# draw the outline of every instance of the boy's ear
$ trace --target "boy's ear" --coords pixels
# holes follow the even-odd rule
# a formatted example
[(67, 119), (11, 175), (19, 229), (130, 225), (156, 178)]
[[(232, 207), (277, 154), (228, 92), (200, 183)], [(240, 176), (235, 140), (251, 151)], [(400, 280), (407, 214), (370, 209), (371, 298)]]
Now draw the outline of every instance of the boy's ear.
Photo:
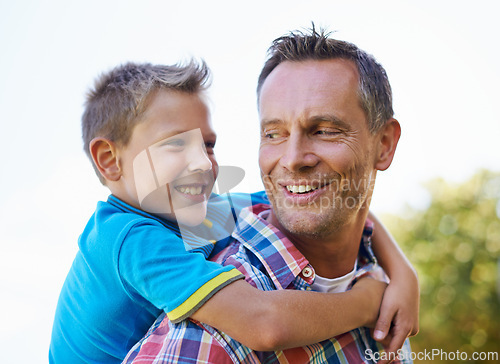
[(378, 153), (375, 168), (382, 171), (387, 169), (391, 165), (395, 152), (401, 133), (401, 128), (399, 123), (395, 118), (391, 118), (386, 124), (380, 132), (379, 130)]
[(115, 144), (106, 138), (98, 137), (92, 140), (89, 145), (90, 153), (94, 162), (94, 163), (101, 174), (106, 180), (113, 181), (118, 181), (121, 176), (121, 170), (117, 155), (117, 149)]

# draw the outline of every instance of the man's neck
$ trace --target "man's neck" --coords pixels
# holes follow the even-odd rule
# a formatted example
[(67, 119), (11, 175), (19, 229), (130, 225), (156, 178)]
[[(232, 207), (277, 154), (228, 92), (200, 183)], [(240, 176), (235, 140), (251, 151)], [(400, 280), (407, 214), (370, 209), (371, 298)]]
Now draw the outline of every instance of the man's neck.
[(361, 211), (352, 219), (344, 224), (336, 231), (328, 236), (322, 237), (297, 235), (286, 230), (279, 222), (273, 213), (269, 214), (268, 221), (280, 229), (305, 257), (314, 268), (316, 273), (321, 276), (327, 278), (335, 278), (343, 276), (352, 271), (354, 265), (359, 252), (359, 247), (367, 215)]

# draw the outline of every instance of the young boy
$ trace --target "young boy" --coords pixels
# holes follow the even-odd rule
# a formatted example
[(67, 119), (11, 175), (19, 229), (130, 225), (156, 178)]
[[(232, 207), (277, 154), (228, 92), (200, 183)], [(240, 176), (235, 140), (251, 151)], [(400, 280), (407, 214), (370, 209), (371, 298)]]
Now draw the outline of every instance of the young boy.
[[(62, 289), (55, 316), (49, 356), (51, 363), (119, 363), (131, 348), (145, 333), (161, 312), (165, 311), (173, 323), (190, 317), (218, 328), (255, 350), (268, 350), (316, 342), (359, 327), (374, 323), (377, 317), (385, 285), (375, 280), (362, 279), (351, 291), (339, 294), (290, 291), (265, 292), (257, 290), (241, 279), (243, 275), (233, 267), (224, 267), (206, 260), (214, 248), (213, 240), (224, 240), (224, 235), (234, 227), (233, 211), (219, 208), (224, 204), (238, 210), (247, 205), (266, 201), (262, 193), (250, 196), (238, 195), (208, 203), (218, 168), (213, 151), (216, 140), (204, 94), (209, 74), (207, 65), (191, 63), (186, 66), (158, 66), (147, 64), (128, 64), (114, 69), (100, 78), (89, 95), (82, 121), (83, 138), (86, 150), (102, 183), (110, 189), (111, 194), (107, 202), (100, 202), (79, 239), (79, 250)], [(404, 262), (389, 236), (384, 235), (376, 241), (378, 251), (395, 255), (395, 259), (383, 259), (388, 272), (411, 276), (414, 272)], [(308, 327), (315, 310), (302, 310), (301, 316), (290, 315), (288, 310), (302, 307), (306, 304), (334, 312), (336, 307), (343, 307), (342, 313), (328, 316), (321, 327)], [(202, 230), (201, 236), (212, 236), (216, 239), (203, 239), (189, 230), (189, 225)], [(284, 341), (277, 335), (284, 328), (293, 334)], [(407, 301), (419, 299), (411, 294), (395, 304), (403, 306)], [(236, 321), (227, 316), (242, 313)], [(280, 322), (279, 331), (273, 323)], [(406, 287), (400, 291), (406, 297)], [(252, 317), (246, 323), (242, 317)]]

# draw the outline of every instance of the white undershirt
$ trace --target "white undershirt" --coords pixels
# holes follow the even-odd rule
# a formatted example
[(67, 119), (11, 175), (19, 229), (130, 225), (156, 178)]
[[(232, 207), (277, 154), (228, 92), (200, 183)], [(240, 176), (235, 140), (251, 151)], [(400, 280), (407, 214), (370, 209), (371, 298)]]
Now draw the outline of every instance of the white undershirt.
[(314, 282), (311, 287), (313, 291), (328, 293), (334, 293), (345, 292), (350, 284), (355, 273), (357, 268), (357, 262), (356, 262), (353, 270), (349, 273), (343, 276), (331, 279), (322, 277), (316, 274)]

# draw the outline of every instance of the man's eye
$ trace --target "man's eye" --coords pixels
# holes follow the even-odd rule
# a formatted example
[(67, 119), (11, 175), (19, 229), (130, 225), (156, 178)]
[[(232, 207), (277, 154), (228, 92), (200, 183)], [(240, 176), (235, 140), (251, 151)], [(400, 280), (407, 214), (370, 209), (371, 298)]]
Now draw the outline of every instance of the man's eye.
[(275, 139), (279, 137), (279, 133), (277, 132), (265, 132), (264, 134), (265, 138), (271, 139)]
[(314, 133), (317, 135), (330, 136), (335, 136), (341, 133), (339, 130), (333, 129), (331, 130), (318, 130)]

